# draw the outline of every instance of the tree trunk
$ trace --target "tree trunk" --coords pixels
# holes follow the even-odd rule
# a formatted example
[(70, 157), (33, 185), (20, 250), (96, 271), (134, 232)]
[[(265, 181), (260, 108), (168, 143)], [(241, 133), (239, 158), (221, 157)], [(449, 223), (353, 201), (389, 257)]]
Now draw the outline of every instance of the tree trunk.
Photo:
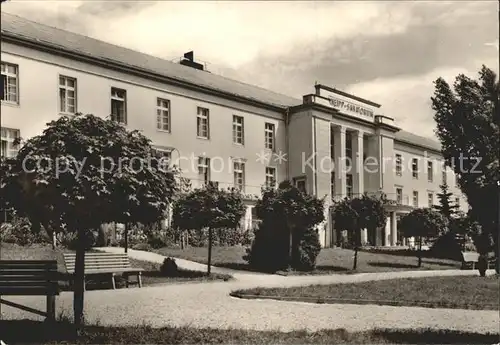
[(52, 234), (52, 248), (54, 251), (57, 247), (57, 242), (56, 233), (53, 229)]
[(209, 234), (208, 232), (208, 263), (207, 274), (210, 275), (211, 273), (211, 265), (212, 247), (212, 230), (210, 227), (208, 230)]
[(127, 223), (124, 228), (124, 249), (125, 253), (128, 253), (128, 230), (129, 224)]
[(293, 268), (293, 255), (294, 247), (293, 236), (292, 225), (291, 227), (288, 223), (289, 235), (289, 256), (288, 260), (289, 264), (288, 263), (288, 268), (291, 269)]
[(356, 270), (357, 269), (358, 253), (358, 247), (356, 244), (355, 249), (355, 253), (354, 257), (353, 270)]
[(73, 307), (75, 327), (78, 334), (82, 330), (83, 326), (83, 320), (85, 281), (84, 270), (85, 261), (84, 263), (85, 251), (86, 244), (85, 241), (84, 230), (78, 230), (77, 235), (77, 246), (75, 264), (75, 269), (73, 282), (74, 296)]
[(422, 264), (422, 238), (420, 235), (418, 238), (419, 243), (418, 254), (418, 267), (420, 268)]

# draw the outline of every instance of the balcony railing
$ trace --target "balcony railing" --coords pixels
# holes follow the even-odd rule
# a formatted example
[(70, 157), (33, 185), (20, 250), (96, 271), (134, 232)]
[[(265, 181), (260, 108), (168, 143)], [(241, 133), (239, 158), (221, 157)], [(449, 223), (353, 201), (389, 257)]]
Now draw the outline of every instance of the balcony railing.
[[(387, 201), (386, 205), (398, 205), (411, 206), (410, 202), (410, 198), (408, 195), (393, 193), (384, 193)], [(369, 196), (376, 197), (381, 197), (382, 193), (380, 192), (368, 192), (364, 193), (352, 193), (349, 195), (332, 195), (332, 202), (339, 202), (347, 197), (349, 199), (358, 198), (365, 194)]]

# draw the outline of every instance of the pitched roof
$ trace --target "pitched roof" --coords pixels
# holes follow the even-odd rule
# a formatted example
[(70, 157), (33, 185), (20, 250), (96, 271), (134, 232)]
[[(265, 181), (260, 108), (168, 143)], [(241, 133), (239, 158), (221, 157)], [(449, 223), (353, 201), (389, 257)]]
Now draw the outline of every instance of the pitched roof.
[(93, 57), (126, 64), (166, 77), (175, 79), (206, 88), (230, 94), (236, 96), (283, 108), (301, 104), (302, 100), (284, 95), (255, 86), (189, 67), (173, 62), (85, 36), (38, 23), (9, 13), (1, 12), (1, 30), (2, 34), (12, 35), (61, 48), (76, 53)]
[[(75, 53), (131, 66), (159, 75), (235, 96), (252, 100), (274, 106), (284, 108), (302, 104), (302, 100), (234, 80), (225, 77), (178, 64), (173, 62), (75, 33), (38, 23), (6, 12), (1, 12), (1, 29), (2, 35), (6, 34), (49, 45)], [(440, 151), (441, 147), (437, 141), (400, 130), (396, 135), (396, 140)]]
[(439, 142), (430, 138), (420, 136), (404, 130), (401, 130), (395, 133), (395, 140), (405, 143), (407, 143), (423, 147), (423, 148), (427, 148), (441, 152), (441, 146)]

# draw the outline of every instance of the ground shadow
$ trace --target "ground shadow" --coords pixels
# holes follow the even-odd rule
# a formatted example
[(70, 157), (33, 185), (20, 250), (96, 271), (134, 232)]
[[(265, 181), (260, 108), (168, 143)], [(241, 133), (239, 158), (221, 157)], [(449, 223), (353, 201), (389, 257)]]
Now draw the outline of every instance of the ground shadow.
[(368, 265), (375, 267), (392, 268), (408, 269), (413, 268), (418, 268), (418, 266), (417, 264), (413, 265), (407, 264), (398, 263), (380, 262), (368, 262)]
[(325, 265), (318, 265), (317, 267), (316, 265), (315, 271), (321, 272), (325, 271), (325, 273), (328, 272), (348, 272), (352, 270), (349, 268), (339, 266)]
[(428, 260), (423, 260), (422, 263), (425, 264), (430, 264), (438, 266), (453, 267), (459, 268), (460, 267), (460, 263), (456, 262), (457, 263), (450, 263), (438, 261)]
[(251, 267), (249, 264), (245, 263), (216, 263), (218, 264), (213, 264), (214, 267), (230, 269), (235, 270), (246, 271), (260, 273), (271, 273), (269, 272), (261, 272)]
[(396, 344), (493, 344), (498, 342), (498, 334), (481, 334), (466, 332), (442, 330), (418, 329), (399, 330), (389, 329), (380, 329), (363, 332), (349, 332), (344, 329), (335, 329), (319, 331), (312, 335), (299, 330), (287, 333), (234, 330), (203, 329), (183, 327), (150, 328), (146, 326), (126, 327), (107, 327), (91, 325), (86, 326), (81, 336), (77, 339), (73, 325), (67, 321), (61, 321), (50, 323), (28, 320), (0, 320), (0, 333), (2, 341), (9, 345), (22, 344), (52, 344), (56, 345), (96, 344), (156, 343), (161, 344), (208, 344), (212, 343), (227, 344), (234, 344), (235, 340), (241, 343), (255, 344), (264, 342), (269, 343), (316, 343), (310, 340), (318, 340), (317, 343), (326, 344), (338, 343), (355, 344), (389, 343)]

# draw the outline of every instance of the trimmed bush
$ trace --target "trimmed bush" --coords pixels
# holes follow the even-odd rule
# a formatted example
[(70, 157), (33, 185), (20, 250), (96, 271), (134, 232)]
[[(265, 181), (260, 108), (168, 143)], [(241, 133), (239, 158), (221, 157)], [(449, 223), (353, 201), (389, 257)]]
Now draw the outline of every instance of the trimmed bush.
[(160, 268), (160, 271), (163, 276), (170, 277), (174, 277), (178, 276), (179, 272), (178, 267), (175, 261), (175, 259), (168, 257), (170, 258), (166, 258)]
[(255, 238), (250, 248), (247, 248), (246, 254), (243, 258), (255, 269), (265, 272), (273, 272), (290, 268), (298, 270), (313, 270), (320, 250), (320, 244), (316, 226), (324, 221), (323, 200), (303, 193), (295, 187), (288, 181), (284, 181), (279, 186), (277, 190), (272, 188), (264, 189), (262, 199), (256, 203), (257, 218), (261, 220), (259, 227), (255, 233)]
[(37, 243), (49, 243), (49, 239), (47, 234), (44, 228), (41, 228), (37, 231), (34, 230), (31, 223), (27, 218), (14, 216), (9, 223), (2, 223), (0, 226), (0, 238), (3, 242), (16, 244), (22, 246), (26, 246)]

